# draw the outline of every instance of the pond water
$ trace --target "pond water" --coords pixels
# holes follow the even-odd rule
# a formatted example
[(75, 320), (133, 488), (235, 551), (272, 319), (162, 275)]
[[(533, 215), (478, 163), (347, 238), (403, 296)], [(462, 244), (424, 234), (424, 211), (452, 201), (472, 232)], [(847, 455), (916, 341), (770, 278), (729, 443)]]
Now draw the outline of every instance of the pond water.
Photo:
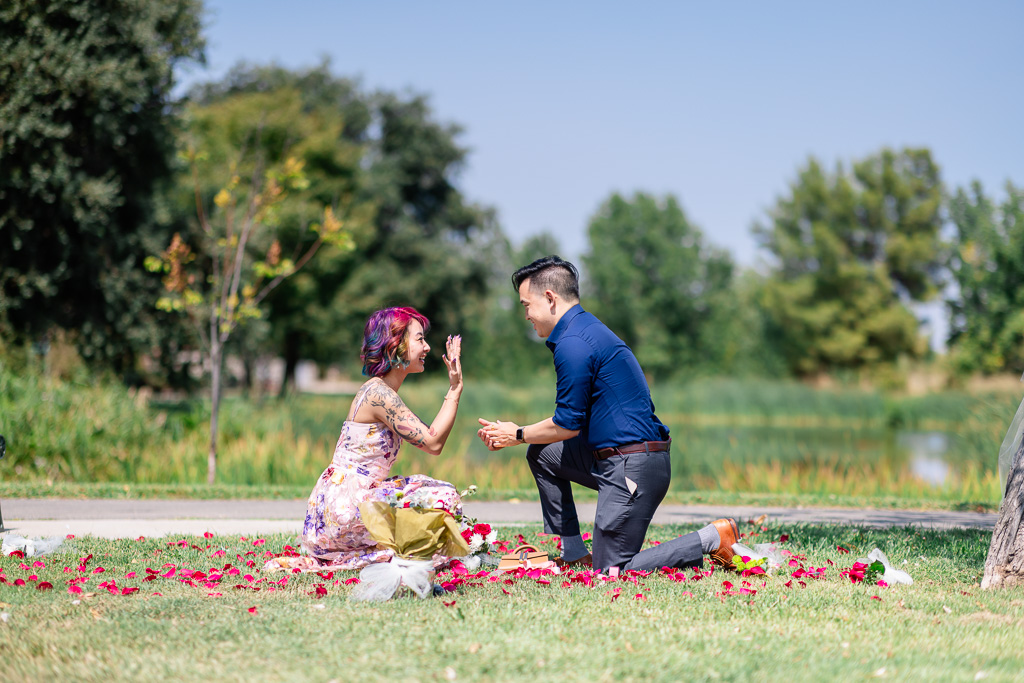
[(952, 468), (946, 457), (950, 447), (950, 436), (943, 432), (901, 432), (896, 434), (897, 444), (908, 451), (911, 472), (921, 479), (933, 485), (938, 486), (946, 482), (950, 475)]
[(720, 477), (728, 465), (776, 466), (780, 472), (813, 471), (843, 476), (852, 471), (904, 479), (911, 478), (939, 488), (965, 469), (983, 473), (996, 470), (999, 444), (992, 436), (974, 433), (962, 434), (939, 431), (919, 431), (888, 429), (757, 427), (704, 427), (682, 426), (673, 430), (673, 485), (683, 487)]

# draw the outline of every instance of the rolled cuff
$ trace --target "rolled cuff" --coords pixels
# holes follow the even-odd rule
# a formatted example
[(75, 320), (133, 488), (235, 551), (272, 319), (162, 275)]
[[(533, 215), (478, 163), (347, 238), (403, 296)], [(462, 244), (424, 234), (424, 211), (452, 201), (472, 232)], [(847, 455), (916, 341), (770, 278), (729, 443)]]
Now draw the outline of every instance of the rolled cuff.
[(554, 414), (552, 420), (557, 427), (571, 431), (578, 431), (582, 430), (585, 415), (581, 412), (573, 410), (567, 407), (557, 406)]

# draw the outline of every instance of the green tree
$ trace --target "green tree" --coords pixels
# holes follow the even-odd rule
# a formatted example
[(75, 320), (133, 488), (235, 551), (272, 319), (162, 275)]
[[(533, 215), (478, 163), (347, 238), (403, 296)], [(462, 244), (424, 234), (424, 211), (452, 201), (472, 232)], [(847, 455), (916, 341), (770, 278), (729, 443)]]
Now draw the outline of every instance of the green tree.
[(478, 311), (467, 322), (468, 339), (472, 342), (466, 346), (464, 366), (473, 368), (474, 375), (495, 378), (506, 384), (535, 383), (538, 373), (553, 373), (551, 353), (527, 322), (518, 294), (512, 287), (511, 276), (515, 269), (542, 257), (561, 253), (557, 239), (549, 233), (544, 232), (527, 238), (517, 249), (505, 239), (496, 240), (490, 250), (480, 256), (489, 266), (490, 275), (487, 296), (482, 299)]
[(119, 370), (131, 367), (134, 350), (153, 346), (167, 322), (153, 308), (160, 282), (145, 272), (141, 260), (167, 243), (171, 229), (160, 195), (171, 177), (174, 148), (174, 68), (180, 64), (203, 59), (199, 0), (115, 0), (99, 3), (82, 0), (10, 0), (0, 5), (0, 315), (17, 335), (34, 340), (55, 326), (76, 332), (79, 349), (85, 358), (111, 361)]
[(918, 321), (905, 304), (930, 299), (938, 289), (942, 262), (941, 215), (943, 192), (939, 169), (927, 149), (905, 149), (899, 152), (886, 149), (845, 169), (841, 164), (829, 175), (813, 157), (800, 171), (787, 196), (779, 198), (768, 223), (755, 225), (754, 233), (771, 257), (770, 275), (763, 292), (763, 304), (771, 320), (771, 332), (792, 372), (803, 375), (837, 369), (860, 369), (893, 362), (902, 356), (920, 356), (928, 347), (918, 332)]
[[(399, 96), (388, 92), (362, 93), (355, 82), (332, 75), (327, 62), (310, 70), (292, 71), (276, 67), (239, 66), (224, 81), (199, 88), (192, 95), (200, 110), (242, 96), (262, 93), (274, 100), (283, 89), (297, 93), (304, 112), (334, 110), (344, 122), (335, 144), (357, 146), (361, 153), (357, 164), (319, 164), (319, 156), (305, 158), (310, 190), (320, 202), (339, 194), (350, 194), (355, 202), (372, 205), (376, 213), (366, 229), (352, 231), (356, 247), (351, 253), (325, 255), (280, 288), (268, 300), (273, 342), (285, 359), (290, 377), (300, 357), (325, 362), (349, 361), (356, 368), (363, 324), (372, 311), (386, 305), (412, 305), (423, 311), (439, 329), (452, 332), (468, 328), (474, 316), (480, 316), (488, 288), (490, 255), (503, 238), (491, 211), (466, 201), (455, 183), (468, 151), (457, 143), (459, 126), (437, 123), (425, 96)], [(473, 353), (473, 340), (466, 339), (467, 369)], [(282, 230), (292, 229), (297, 223), (282, 222)]]
[(632, 348), (645, 371), (659, 377), (702, 369), (717, 353), (718, 342), (705, 338), (706, 326), (728, 295), (733, 275), (733, 263), (727, 252), (707, 244), (701, 231), (690, 222), (676, 198), (670, 195), (660, 200), (648, 194), (637, 193), (628, 199), (614, 193), (590, 220), (588, 228), (589, 252), (582, 258), (585, 267), (584, 288), (588, 308), (604, 322)]
[(985, 194), (981, 184), (976, 181), (968, 189), (960, 188), (950, 202), (950, 215), (957, 234), (948, 264), (956, 285), (955, 295), (947, 301), (950, 313), (950, 355), (958, 371), (992, 373), (1004, 371), (1024, 372), (1024, 189), (1007, 182), (1005, 200), (998, 206)]
[[(289, 203), (289, 192), (308, 188), (302, 162), (294, 157), (287, 157), (282, 162), (268, 165), (257, 145), (251, 145), (246, 155), (227, 169), (225, 185), (215, 193), (211, 208), (203, 200), (198, 167), (202, 157), (192, 149), (189, 154), (193, 174), (199, 227), (203, 242), (199, 260), (191, 247), (177, 233), (160, 258), (150, 256), (145, 263), (150, 270), (163, 273), (167, 295), (156, 302), (159, 308), (169, 311), (182, 311), (194, 322), (211, 374), (211, 405), (208, 483), (215, 483), (218, 423), (225, 346), (233, 333), (245, 320), (262, 317), (261, 304), (267, 295), (306, 264), (325, 243), (350, 250), (352, 246), (350, 235), (332, 206), (323, 207), (321, 221), (310, 226), (316, 237), (309, 246), (296, 252), (295, 261), (287, 256), (272, 231)], [(267, 131), (261, 128), (254, 132), (256, 136)]]

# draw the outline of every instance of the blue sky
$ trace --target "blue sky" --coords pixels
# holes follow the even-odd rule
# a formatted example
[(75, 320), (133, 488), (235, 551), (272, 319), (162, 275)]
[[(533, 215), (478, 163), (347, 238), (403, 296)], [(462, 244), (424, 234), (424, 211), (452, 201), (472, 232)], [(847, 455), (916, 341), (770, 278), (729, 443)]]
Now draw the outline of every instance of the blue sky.
[(573, 259), (586, 250), (586, 222), (611, 191), (673, 193), (712, 243), (728, 248), (742, 265), (754, 265), (759, 257), (749, 230), (785, 189), (810, 154), (829, 164), (865, 156), (885, 146), (929, 146), (951, 188), (977, 178), (999, 196), (1007, 178), (1024, 184), (1024, 39), (1024, 2), (709, 3), (681, 2), (616, 3), (344, 2), (315, 1), (207, 0), (208, 69), (182, 73), (185, 83), (219, 77), (240, 60), (297, 67), (314, 65), (328, 55), (335, 73), (360, 77), (365, 87), (428, 93), (439, 118), (465, 127), (461, 142), (473, 150), (459, 183), (469, 198), (496, 207), (504, 230), (517, 242), (543, 229), (553, 232)]

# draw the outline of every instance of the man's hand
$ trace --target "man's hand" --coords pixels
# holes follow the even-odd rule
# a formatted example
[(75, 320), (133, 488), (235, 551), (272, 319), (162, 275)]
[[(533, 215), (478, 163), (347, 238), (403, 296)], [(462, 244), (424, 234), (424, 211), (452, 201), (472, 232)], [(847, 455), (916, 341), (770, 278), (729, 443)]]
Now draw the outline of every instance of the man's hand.
[(478, 435), (490, 451), (495, 451), (510, 446), (518, 445), (520, 443), (516, 438), (516, 434), (519, 427), (516, 423), (497, 421), (492, 422), (479, 417), (478, 421), (482, 426), (478, 431)]

